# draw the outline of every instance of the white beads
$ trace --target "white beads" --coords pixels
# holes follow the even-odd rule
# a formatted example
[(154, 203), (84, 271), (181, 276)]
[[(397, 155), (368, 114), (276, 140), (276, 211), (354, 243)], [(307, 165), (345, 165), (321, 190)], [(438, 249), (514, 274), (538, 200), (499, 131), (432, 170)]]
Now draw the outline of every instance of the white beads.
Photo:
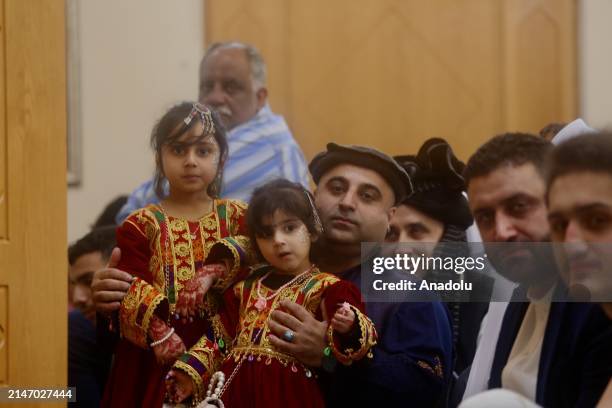
[(207, 407), (213, 407), (224, 408), (224, 405), (220, 397), (223, 387), (225, 383), (225, 375), (223, 372), (217, 371), (211, 377), (206, 394), (206, 397), (203, 402), (200, 406)]
[[(225, 382), (225, 375), (223, 372), (217, 371), (211, 377), (206, 395), (208, 397), (219, 398), (222, 389)], [(214, 392), (212, 391), (214, 386)]]
[(151, 343), (150, 346), (150, 347), (154, 347), (161, 344), (167, 340), (171, 337), (175, 330), (173, 327), (172, 327), (162, 338), (158, 340)]

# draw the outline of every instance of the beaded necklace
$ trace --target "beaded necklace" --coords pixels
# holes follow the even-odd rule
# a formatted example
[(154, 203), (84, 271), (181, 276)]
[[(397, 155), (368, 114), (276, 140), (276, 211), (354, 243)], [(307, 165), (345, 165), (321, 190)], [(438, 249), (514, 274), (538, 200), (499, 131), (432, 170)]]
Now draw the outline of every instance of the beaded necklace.
[(272, 271), (270, 271), (257, 281), (256, 290), (257, 299), (254, 306), (260, 313), (267, 307), (267, 302), (273, 298), (284, 289), (289, 286), (295, 283), (301, 282), (301, 278), (302, 278), (314, 269), (314, 263), (308, 269), (301, 273), (297, 275), (292, 279), (281, 286), (277, 290), (272, 291), (270, 295), (264, 297), (261, 293), (261, 287), (262, 281), (266, 279), (270, 275)]

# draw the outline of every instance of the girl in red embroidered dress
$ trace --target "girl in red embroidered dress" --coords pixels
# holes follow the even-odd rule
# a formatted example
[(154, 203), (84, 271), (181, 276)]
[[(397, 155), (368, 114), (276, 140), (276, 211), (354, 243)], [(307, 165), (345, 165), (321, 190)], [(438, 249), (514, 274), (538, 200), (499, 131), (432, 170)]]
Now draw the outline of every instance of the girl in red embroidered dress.
[(156, 188), (158, 196), (163, 197), (162, 184), (165, 178), (169, 184), (169, 193), (160, 204), (150, 205), (131, 214), (117, 230), (117, 241), (122, 253), (119, 269), (125, 270), (136, 277), (121, 305), (119, 316), (121, 337), (115, 352), (115, 361), (105, 392), (102, 405), (112, 407), (162, 407), (165, 395), (164, 380), (170, 366), (180, 356), (193, 347), (204, 333), (213, 345), (220, 339), (220, 325), (215, 323), (216, 307), (214, 290), (208, 291), (216, 280), (215, 288), (222, 291), (238, 280), (238, 273), (243, 270), (249, 240), (245, 235), (245, 204), (237, 201), (217, 199), (224, 163), (228, 149), (224, 130), (218, 118), (206, 106), (185, 102), (172, 108), (162, 117), (153, 130), (151, 143), (156, 152)]
[[(247, 221), (252, 242), (256, 242), (256, 252), (269, 264), (254, 270), (247, 279), (238, 283), (225, 293), (221, 319), (229, 337), (233, 339), (229, 352), (220, 365), (226, 381), (220, 389), (221, 399), (227, 407), (324, 407), (323, 396), (315, 372), (291, 356), (275, 350), (269, 341), (268, 315), (278, 307), (281, 300), (290, 300), (303, 305), (320, 319), (333, 315), (328, 333), (331, 350), (341, 363), (348, 364), (368, 354), (376, 339), (374, 326), (365, 314), (360, 292), (353, 284), (330, 274), (320, 272), (310, 261), (310, 245), (323, 231), (309, 192), (299, 185), (285, 180), (276, 180), (256, 189), (247, 210)], [(196, 401), (203, 399), (205, 390), (200, 388), (178, 369), (169, 373), (168, 393), (176, 403), (193, 394)], [(202, 361), (203, 354), (210, 359), (211, 353), (193, 353), (193, 362)], [(289, 342), (295, 335), (288, 327), (283, 337)], [(209, 372), (204, 378), (211, 377)]]

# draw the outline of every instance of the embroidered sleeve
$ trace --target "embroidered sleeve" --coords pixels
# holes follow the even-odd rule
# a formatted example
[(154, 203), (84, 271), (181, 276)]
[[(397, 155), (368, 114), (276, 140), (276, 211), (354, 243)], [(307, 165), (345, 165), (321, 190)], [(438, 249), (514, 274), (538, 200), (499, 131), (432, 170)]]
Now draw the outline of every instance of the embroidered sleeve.
[(173, 368), (179, 369), (185, 372), (192, 379), (194, 386), (194, 399), (198, 402), (204, 399), (207, 384), (210, 377), (218, 368), (221, 354), (216, 346), (205, 334), (190, 350), (182, 355), (174, 364)]
[(349, 365), (354, 361), (360, 360), (367, 355), (369, 359), (373, 357), (371, 350), (377, 341), (377, 335), (375, 327), (373, 323), (365, 313), (365, 307), (362, 301), (359, 289), (354, 285), (347, 281), (339, 281), (328, 288), (323, 295), (324, 297), (324, 304), (329, 318), (331, 318), (339, 306), (345, 302), (349, 303), (351, 309), (355, 314), (355, 322), (352, 331), (346, 335), (342, 335), (334, 331), (333, 327), (329, 325), (327, 334), (329, 347), (338, 361), (345, 365)]
[(219, 219), (219, 224), (220, 238), (215, 242), (211, 248), (207, 258), (206, 263), (214, 263), (224, 260), (228, 261), (228, 271), (226, 275), (220, 277), (216, 282), (214, 287), (223, 291), (227, 289), (237, 282), (245, 278), (248, 272), (248, 266), (252, 264), (254, 259), (249, 238), (248, 239), (246, 228), (246, 211), (247, 205), (241, 201), (233, 200), (224, 200), (217, 208)]
[(174, 367), (182, 370), (189, 375), (193, 382), (195, 387), (194, 398), (198, 401), (202, 400), (205, 396), (206, 387), (211, 376), (218, 368), (221, 364), (228, 350), (231, 341), (235, 335), (238, 320), (240, 301), (238, 298), (243, 283), (238, 283), (234, 287), (227, 290), (223, 296), (224, 301), (219, 312), (210, 320), (215, 320), (212, 324), (216, 324), (221, 326), (220, 333), (216, 333), (217, 339), (216, 343), (212, 341), (205, 335), (187, 352), (176, 361)]
[(121, 304), (119, 315), (119, 319), (121, 335), (140, 347), (148, 348), (148, 332), (150, 320), (154, 313), (165, 321), (168, 313), (168, 304), (164, 295), (152, 284), (153, 278), (149, 270), (149, 261), (151, 254), (148, 236), (149, 232), (143, 225), (142, 213), (135, 213), (128, 218), (117, 231), (117, 243), (121, 251), (121, 259), (117, 268), (125, 271), (136, 277)]

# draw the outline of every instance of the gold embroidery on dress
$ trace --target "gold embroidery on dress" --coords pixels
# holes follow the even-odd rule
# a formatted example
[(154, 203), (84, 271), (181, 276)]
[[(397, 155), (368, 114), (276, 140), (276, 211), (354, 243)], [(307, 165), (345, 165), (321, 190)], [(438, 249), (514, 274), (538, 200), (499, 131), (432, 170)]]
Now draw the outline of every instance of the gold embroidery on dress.
[(131, 291), (129, 291), (122, 301), (125, 308), (129, 309), (133, 309), (137, 307), (138, 303), (138, 301), (140, 298), (140, 290), (138, 287), (137, 290)]
[(210, 230), (210, 229), (214, 229), (216, 228), (215, 221), (214, 217), (206, 217), (202, 219), (202, 223), (205, 229)]
[[(133, 214), (132, 223), (148, 238), (151, 257), (148, 266), (149, 271), (153, 279), (152, 285), (162, 293), (167, 294), (167, 285), (174, 288), (174, 300), (178, 300), (180, 291), (184, 288), (184, 284), (195, 276), (195, 266), (196, 260), (205, 261), (213, 245), (225, 237), (221, 237), (217, 212), (220, 201), (214, 200), (212, 212), (199, 219), (199, 233), (192, 240), (189, 224), (186, 220), (166, 216), (162, 208), (158, 205), (151, 205)], [(216, 308), (210, 304), (208, 295), (201, 309), (212, 316)], [(166, 227), (162, 226), (156, 215), (157, 211), (164, 214)], [(174, 282), (167, 282), (167, 272), (173, 269)], [(232, 201), (226, 200), (225, 204), (226, 208), (233, 207)], [(170, 305), (170, 312), (174, 313), (175, 303)], [(242, 240), (238, 240), (238, 244), (242, 246)]]
[[(305, 297), (302, 303), (314, 315), (319, 304), (312, 299), (320, 299), (324, 288), (340, 280), (338, 278), (321, 274), (316, 268), (303, 280), (299, 281), (288, 287), (272, 299), (271, 304), (260, 313), (254, 306), (257, 298), (254, 281), (248, 291), (248, 296), (245, 300), (247, 290), (244, 281), (234, 287), (234, 294), (241, 299), (240, 316), (240, 323), (234, 345), (227, 358), (233, 358), (236, 363), (243, 357), (251, 356), (256, 357), (259, 362), (262, 357), (268, 359), (273, 358), (280, 362), (284, 367), (290, 363), (302, 365), (295, 358), (280, 352), (273, 350), (267, 335), (270, 331), (267, 322), (268, 314), (277, 309), (281, 300), (297, 301), (299, 296), (303, 293)], [(268, 296), (273, 290), (262, 285), (263, 297)], [(257, 339), (257, 343), (253, 344), (253, 339)], [(241, 304), (246, 301), (246, 308)], [(266, 364), (270, 363), (266, 360)]]
[(186, 242), (181, 242), (175, 245), (175, 253), (180, 257), (185, 257), (189, 256), (191, 251), (189, 250), (191, 249), (188, 243)]

